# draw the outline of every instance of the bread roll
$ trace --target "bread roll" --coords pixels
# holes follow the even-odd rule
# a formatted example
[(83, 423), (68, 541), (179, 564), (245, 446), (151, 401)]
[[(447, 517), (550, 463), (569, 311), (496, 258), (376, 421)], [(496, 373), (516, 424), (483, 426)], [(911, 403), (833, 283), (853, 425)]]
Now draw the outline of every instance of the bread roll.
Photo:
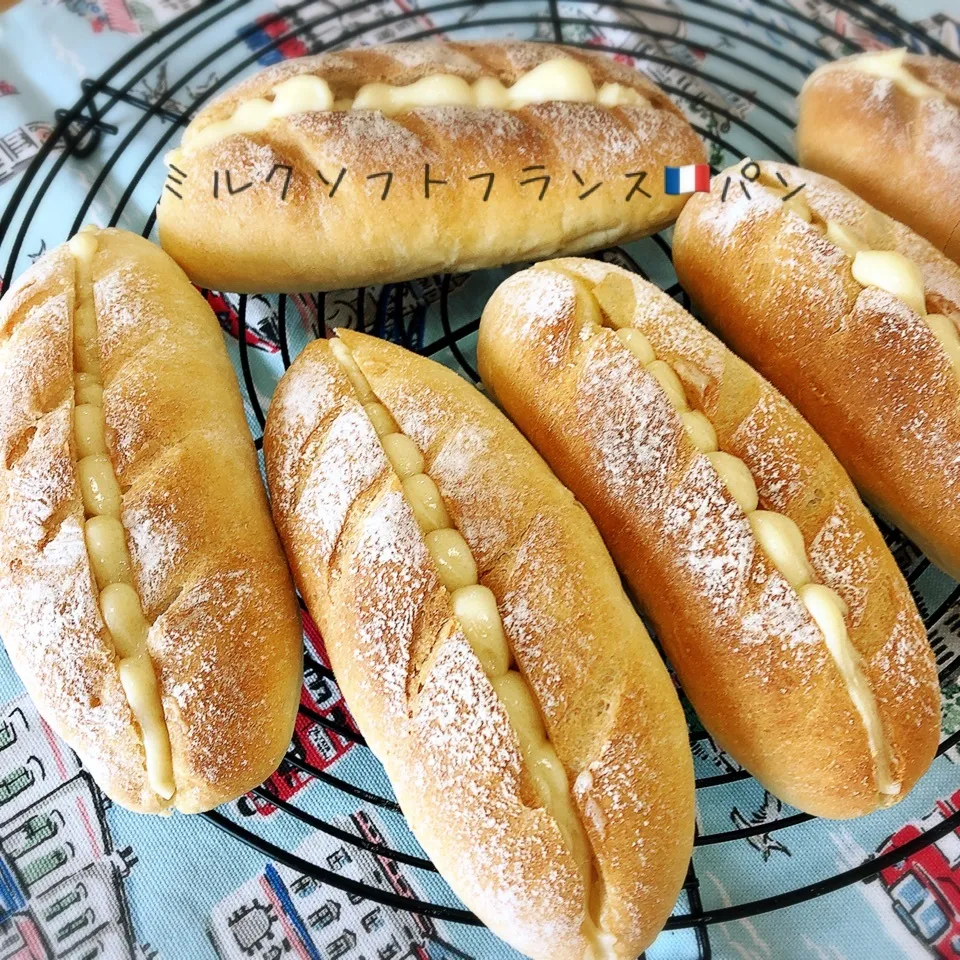
[[(786, 165), (761, 163), (762, 181), (750, 189), (752, 198), (732, 195), (720, 200), (721, 182), (738, 171), (726, 171), (715, 180), (712, 194), (698, 194), (676, 227), (673, 257), (680, 281), (704, 315), (730, 346), (781, 390), (828, 442), (868, 501), (909, 536), (939, 566), (956, 579), (960, 573), (960, 268), (910, 229), (884, 215), (830, 179)], [(807, 184), (785, 210), (777, 174), (794, 186)]]
[(513, 427), (482, 395), (450, 370), (384, 341), (341, 329), (339, 339), (310, 344), (281, 381), (268, 414), (264, 446), (275, 519), (306, 605), (320, 626), (338, 683), (367, 742), (383, 763), (412, 831), (459, 897), (498, 935), (529, 957), (553, 960), (633, 958), (653, 940), (674, 905), (690, 856), (694, 821), (692, 764), (682, 711), (667, 672), (622, 589), (616, 571), (591, 520)]
[(952, 259), (960, 263), (960, 192), (956, 185), (956, 173), (960, 166), (960, 63), (933, 56), (917, 55), (903, 49), (861, 54), (819, 67), (807, 80), (800, 94), (797, 144), (800, 164), (837, 180), (877, 208), (912, 228)]
[(585, 251), (656, 232), (674, 220), (686, 198), (663, 195), (663, 166), (702, 162), (704, 146), (669, 98), (636, 71), (605, 56), (548, 44), (508, 42), (474, 44), (419, 42), (332, 52), (272, 66), (246, 80), (201, 111), (187, 127), (181, 146), (167, 157), (170, 173), (157, 211), (161, 243), (198, 285), (238, 291), (316, 291), (402, 280), (448, 270), (463, 271), (567, 251)]
[(939, 693), (933, 656), (907, 586), (846, 474), (817, 435), (782, 396), (658, 288), (619, 268), (590, 260), (568, 259), (547, 262), (514, 276), (500, 286), (483, 312), (477, 349), (481, 374), (509, 414), (593, 516), (617, 564), (644, 609), (701, 720), (719, 744), (774, 794), (807, 813), (838, 818), (864, 814), (902, 799), (931, 762), (939, 739)]
[(270, 517), (237, 385), (214, 313), (160, 248), (128, 232), (91, 229), (47, 253), (10, 288), (0, 305), (0, 631), (13, 664), (46, 721), (74, 749), (105, 792), (118, 804), (143, 813), (198, 812), (235, 798), (265, 779), (278, 765), (290, 740), (299, 699), (301, 655), (299, 615), (287, 568)]

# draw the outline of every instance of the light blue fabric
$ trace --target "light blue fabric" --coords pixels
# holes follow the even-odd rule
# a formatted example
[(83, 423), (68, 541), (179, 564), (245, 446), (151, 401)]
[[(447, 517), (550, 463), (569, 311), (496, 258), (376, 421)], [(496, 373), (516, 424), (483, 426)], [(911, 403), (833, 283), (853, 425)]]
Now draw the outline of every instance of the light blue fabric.
[[(485, 931), (446, 922), (433, 924), (346, 895), (268, 860), (201, 818), (147, 819), (107, 806), (73, 757), (42, 724), (5, 657), (0, 657), (0, 919), (0, 957), (65, 957), (276, 958), (511, 957), (512, 953)], [(628, 50), (685, 108), (711, 142), (711, 161), (789, 156), (793, 94), (807, 71), (844, 47), (787, 14), (799, 11), (867, 47), (892, 39), (815, 0), (792, 0), (792, 5), (731, 0), (725, 10), (693, 4), (652, 3), (622, 10), (559, 0), (565, 39)], [(549, 4), (532, 0), (439, 9), (427, 2), (411, 10), (408, 0), (377, 0), (362, 7), (317, 0), (266, 29), (251, 29), (255, 18), (273, 12), (270, 0), (238, 0), (211, 6), (164, 40), (163, 55), (136, 80), (151, 51), (120, 70), (110, 84), (150, 104), (170, 92), (163, 110), (176, 116), (196, 98), (259, 66), (324, 44), (382, 42), (437, 29), (458, 37), (553, 37)], [(960, 840), (953, 834), (900, 869), (792, 907), (709, 928), (711, 955), (729, 960), (849, 960), (929, 956), (925, 938), (938, 938), (940, 956), (960, 956)], [(0, 212), (25, 182), (22, 171), (54, 124), (54, 112), (75, 102), (81, 86), (191, 4), (178, 0), (109, 0), (47, 4), (29, 0), (0, 17)], [(293, 356), (326, 325), (361, 324), (385, 336), (428, 347), (437, 358), (461, 369), (474, 363), (474, 334), (444, 347), (444, 329), (473, 324), (485, 299), (508, 269), (448, 280), (430, 277), (402, 289), (299, 298), (251, 298), (247, 306), (246, 370), (236, 340), (241, 326), (236, 297), (214, 299), (245, 393), (253, 433), (283, 367), (282, 339)], [(697, 848), (695, 862), (700, 909), (711, 910), (773, 896), (852, 868), (895, 836), (900, 842), (956, 809), (960, 781), (953, 752), (942, 756), (904, 804), (853, 823), (813, 821)], [(64, 240), (75, 222), (107, 223), (123, 198), (119, 224), (141, 232), (164, 183), (163, 152), (179, 138), (168, 116), (145, 118), (141, 106), (121, 102), (107, 109), (99, 141), (86, 159), (69, 158), (47, 188), (35, 177), (0, 240), (0, 274), (17, 245), (16, 274), (46, 248)], [(414, 867), (389, 865), (250, 796), (220, 812), (257, 836), (314, 863), (374, 885), (455, 906), (457, 901), (436, 875)], [(300, 810), (411, 855), (423, 855), (397, 813), (360, 802), (345, 792), (292, 771), (272, 786)], [(698, 790), (699, 832), (707, 837), (793, 816), (749, 778)], [(297, 731), (301, 759), (386, 798), (393, 796), (382, 770), (368, 752), (301, 718)], [(958, 5), (944, 1), (900, 4), (900, 9), (956, 52)], [(629, 247), (635, 264), (665, 288), (676, 281), (664, 248), (652, 239)], [(687, 960), (702, 955), (694, 931), (665, 932), (647, 954), (653, 960)], [(702, 736), (694, 740), (698, 777), (714, 779), (737, 773), (735, 765)], [(342, 702), (320, 672), (308, 671), (307, 704), (342, 720)], [(954, 585), (931, 569), (917, 581), (925, 612), (937, 609)], [(960, 649), (956, 611), (944, 611), (934, 642), (943, 663)], [(960, 726), (960, 693), (954, 682), (945, 689), (944, 736)], [(273, 52), (265, 46), (287, 28), (299, 32)], [(143, 165), (146, 172), (128, 198), (123, 194)], [(684, 27), (671, 14), (678, 8), (694, 19)], [(106, 109), (110, 93), (97, 94), (96, 109)], [(483, 26), (494, 17), (528, 20)], [(55, 152), (43, 167), (45, 175), (61, 157)], [(677, 913), (695, 905), (685, 892)]]

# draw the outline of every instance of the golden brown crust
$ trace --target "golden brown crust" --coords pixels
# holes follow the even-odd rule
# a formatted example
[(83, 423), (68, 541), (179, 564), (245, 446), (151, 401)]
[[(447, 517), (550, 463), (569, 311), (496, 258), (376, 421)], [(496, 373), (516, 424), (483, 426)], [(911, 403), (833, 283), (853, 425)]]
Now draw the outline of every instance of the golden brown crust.
[[(172, 807), (194, 813), (232, 799), (263, 780), (278, 764), (289, 742), (299, 695), (301, 638), (295, 599), (269, 514), (235, 379), (213, 314), (179, 270), (154, 244), (120, 230), (98, 231), (93, 273), (109, 452), (124, 493), (122, 518), (133, 563), (135, 584), (152, 627), (147, 642), (160, 685), (173, 754), (176, 791)], [(0, 614), (3, 637), (13, 662), (46, 719), (81, 756), (107, 794), (129, 809), (155, 813), (168, 806), (148, 789), (139, 731), (120, 686), (113, 647), (102, 619), (85, 545), (73, 439), (72, 318), (76, 292), (73, 259), (66, 246), (51, 251), (11, 288), (0, 309), (0, 335), (6, 337), (0, 408), (0, 507), (4, 520), (0, 537)]]
[(944, 98), (913, 96), (889, 80), (853, 69), (857, 56), (822, 67), (813, 73), (801, 90), (796, 140), (800, 165), (836, 179), (882, 211), (911, 227), (955, 261), (960, 262), (960, 192), (956, 188), (956, 171), (960, 162), (960, 64), (941, 58), (908, 53), (903, 64), (910, 74), (944, 94)]
[[(752, 201), (742, 197), (719, 199), (720, 186), (727, 171), (718, 177), (711, 194), (696, 195), (675, 230), (674, 262), (683, 287), (731, 347), (786, 394), (837, 454), (862, 493), (954, 578), (960, 574), (960, 384), (948, 357), (926, 322), (896, 297), (875, 288), (864, 288), (851, 277), (850, 258), (814, 227), (783, 211), (779, 199), (757, 190)], [(882, 214), (838, 183), (808, 171), (766, 162), (759, 165), (770, 178), (779, 172), (793, 184), (805, 182), (803, 197), (820, 220), (835, 220), (858, 229), (872, 249), (899, 251), (917, 264), (923, 274), (929, 311), (960, 315), (960, 269), (907, 227)]]
[[(531, 957), (583, 958), (583, 887), (553, 820), (534, 798), (510, 723), (458, 626), (392, 468), (325, 340), (309, 345), (279, 385), (268, 418), (264, 447), (277, 524), (305, 599), (321, 625), (335, 672), (352, 712), (387, 772), (416, 836), (461, 898), (500, 936)], [(653, 939), (671, 910), (685, 873), (693, 831), (692, 774), (682, 713), (664, 667), (622, 591), (617, 574), (590, 519), (511, 425), (476, 390), (447, 369), (372, 337), (340, 331), (374, 391), (422, 453), (453, 520), (476, 558), (481, 581), (494, 592), (515, 659), (541, 708), (548, 734), (570, 777), (573, 796), (606, 888), (600, 922), (618, 936), (617, 956), (633, 957)]]
[[(292, 61), (263, 70), (200, 112), (187, 129), (184, 147), (171, 162), (186, 174), (163, 193), (158, 210), (161, 243), (197, 283), (219, 289), (267, 291), (314, 291), (403, 279), (446, 270), (466, 270), (566, 251), (579, 252), (657, 231), (674, 220), (686, 198), (663, 195), (663, 166), (701, 162), (705, 149), (687, 122), (661, 91), (635, 71), (600, 55), (550, 45), (525, 43), (445, 44), (427, 42), (348, 50)], [(240, 101), (268, 93), (276, 83), (303, 72), (324, 76), (337, 96), (351, 96), (362, 83), (380, 81), (404, 84), (438, 72), (456, 73), (469, 80), (492, 73), (508, 84), (540, 62), (562, 54), (586, 63), (597, 84), (616, 81), (641, 92), (653, 106), (606, 108), (591, 104), (550, 102), (515, 111), (458, 107), (425, 108), (388, 118), (378, 111), (314, 112), (274, 122), (267, 132), (234, 136), (192, 152), (188, 140), (207, 125), (230, 115)], [(294, 169), (282, 200), (284, 170), (265, 180), (278, 163)], [(647, 171), (640, 189), (627, 201), (639, 171)], [(425, 197), (425, 163), (436, 183)], [(544, 174), (551, 178), (542, 200), (538, 199)], [(602, 180), (604, 185), (581, 200), (577, 197)], [(483, 201), (488, 173), (494, 176), (488, 199)], [(392, 173), (387, 199), (381, 199), (386, 185), (385, 171)], [(346, 170), (333, 198), (330, 194), (342, 168)], [(218, 199), (213, 196), (214, 171), (218, 171)], [(226, 188), (226, 171), (231, 170), (232, 195)]]
[(714, 423), (721, 449), (742, 458), (754, 475), (762, 507), (784, 513), (798, 523), (819, 581), (835, 589), (850, 606), (849, 633), (873, 684), (904, 795), (932, 760), (939, 734), (938, 691), (932, 655), (909, 592), (879, 534), (844, 473), (825, 445), (782, 397), (664, 293), (624, 270), (594, 261), (571, 259), (547, 262), (513, 277), (498, 289), (484, 311), (477, 350), (481, 373), (504, 407), (594, 517), (620, 569), (657, 628), (657, 634), (699, 716), (721, 745), (773, 792), (799, 808), (824, 816), (849, 818), (878, 806), (875, 772), (864, 729), (820, 633), (800, 599), (757, 544), (747, 519), (706, 458), (696, 451), (659, 385), (609, 328), (593, 326), (577, 313), (577, 290), (568, 273), (593, 286), (617, 273), (633, 291), (635, 311), (630, 325), (644, 332), (659, 358), (688, 371), (683, 380), (692, 405)]

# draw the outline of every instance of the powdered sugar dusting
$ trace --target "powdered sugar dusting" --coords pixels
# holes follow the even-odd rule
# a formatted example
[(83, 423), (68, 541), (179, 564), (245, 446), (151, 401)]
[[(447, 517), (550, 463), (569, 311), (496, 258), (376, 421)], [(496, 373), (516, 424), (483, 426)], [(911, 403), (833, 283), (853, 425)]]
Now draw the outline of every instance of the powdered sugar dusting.
[[(703, 258), (705, 249), (739, 267), (711, 275), (716, 291), (700, 293), (705, 305), (735, 299), (742, 304), (742, 329), (773, 329), (785, 355), (799, 362), (823, 349), (824, 338), (835, 338), (835, 362), (823, 376), (815, 376), (806, 394), (806, 412), (842, 452), (852, 431), (859, 432), (880, 472), (876, 488), (900, 489), (900, 497), (913, 497), (916, 509), (936, 511), (938, 498), (928, 481), (909, 482), (933, 469), (944, 477), (946, 494), (960, 490), (960, 424), (957, 419), (958, 383), (946, 356), (926, 322), (897, 297), (876, 288), (861, 288), (851, 276), (849, 258), (833, 243), (795, 216), (759, 225), (771, 200), (721, 202), (718, 193), (725, 175), (737, 176), (737, 167), (719, 176), (709, 198), (693, 197), (680, 219), (677, 249), (698, 242), (699, 253), (690, 245), (690, 257)], [(805, 200), (821, 220), (835, 220), (858, 229), (874, 249), (898, 250), (918, 264), (924, 275), (927, 297), (942, 312), (960, 312), (960, 270), (920, 237), (873, 209), (844, 187), (809, 171), (802, 171)], [(768, 261), (776, 255), (779, 279), (791, 288), (790, 302), (775, 302), (775, 291), (767, 283), (744, 283), (742, 277), (757, 270), (765, 277)], [(768, 178), (780, 173), (789, 183), (798, 171), (785, 165), (764, 163), (760, 167)], [(727, 250), (732, 235), (718, 228), (719, 219), (737, 221), (739, 251)], [(852, 459), (845, 461), (863, 487), (870, 488), (874, 481)], [(776, 378), (784, 374), (782, 356), (768, 368)], [(759, 355), (752, 357), (763, 368), (767, 362)]]
[(23, 456), (4, 477), (4, 522), (0, 528), (0, 569), (4, 574), (4, 589), (0, 591), (0, 629), (14, 665), (49, 724), (83, 756), (85, 762), (112, 795), (127, 802), (151, 806), (140, 745), (134, 733), (133, 717), (119, 682), (112, 649), (102, 621), (86, 550), (80, 495), (68, 440), (72, 429), (72, 405), (68, 400), (37, 422), (37, 432)]
[(779, 649), (782, 654), (805, 649), (825, 664), (827, 659), (827, 650), (820, 632), (797, 593), (785, 578), (775, 570), (771, 570), (753, 608), (742, 619), (741, 642), (748, 646), (769, 645), (772, 638), (779, 638)]
[[(485, 149), (492, 155), (508, 144), (515, 153), (514, 161), (530, 155), (528, 145), (525, 140), (529, 132), (528, 128), (516, 113), (507, 111), (484, 109), (465, 106), (442, 106), (416, 109), (409, 112), (432, 130), (455, 145), (459, 141), (476, 141), (476, 148)], [(476, 166), (476, 159), (472, 156), (469, 162)], [(454, 161), (464, 158), (450, 157)]]
[(671, 492), (664, 505), (664, 536), (672, 546), (679, 550), (677, 560), (690, 571), (692, 581), (714, 612), (732, 616), (737, 614), (746, 596), (748, 577), (757, 545), (745, 513), (726, 491), (708, 458), (698, 453), (682, 479)]
[(333, 151), (332, 158), (349, 166), (353, 162), (368, 162), (372, 156), (383, 170), (415, 164), (421, 171), (424, 162), (437, 162), (438, 158), (424, 141), (398, 119), (388, 117), (379, 111), (317, 112), (292, 116), (286, 119), (290, 126), (306, 135), (316, 144), (325, 145)]
[(389, 398), (389, 408), (394, 418), (401, 426), (402, 431), (412, 439), (421, 451), (429, 450), (435, 442), (442, 420), (437, 414), (437, 410), (430, 403), (425, 403), (422, 391), (404, 381), (391, 383), (391, 392)]
[(712, 335), (672, 298), (655, 286), (639, 277), (633, 276), (633, 282), (636, 292), (636, 305), (633, 319), (630, 324), (643, 332), (648, 338), (658, 356), (670, 362), (678, 358), (693, 364), (714, 380), (719, 381), (723, 374), (726, 350), (717, 338)]
[[(409, 734), (422, 742), (410, 770), (400, 771), (395, 764), (389, 772), (400, 777), (412, 797), (421, 795), (423, 782), (448, 783), (450, 789), (433, 793), (437, 803), (431, 830), (423, 829), (418, 834), (424, 847), (445, 873), (455, 879), (458, 892), (494, 929), (508, 934), (518, 948), (535, 954), (545, 941), (573, 956), (582, 953), (580, 927), (584, 912), (575, 906), (584, 900), (581, 880), (554, 821), (540, 808), (526, 808), (517, 800), (521, 790), (521, 764), (517, 742), (505, 711), (464, 638), (455, 634), (443, 644), (431, 668)], [(537, 911), (530, 911), (530, 896), (536, 890)], [(436, 830), (436, 823), (445, 823), (443, 842)]]
[(726, 351), (725, 347), (672, 298), (655, 285), (632, 273), (627, 273), (617, 266), (596, 260), (577, 258), (558, 261), (558, 265), (597, 286), (613, 274), (625, 279), (634, 287), (634, 310), (632, 316), (610, 318), (611, 322), (636, 328), (649, 339), (658, 357), (667, 360), (682, 359), (697, 366), (702, 372), (715, 379), (722, 377)]
[(576, 314), (577, 294), (573, 281), (564, 274), (549, 269), (533, 269), (516, 274), (503, 284), (498, 293), (502, 309), (509, 312), (518, 328), (516, 336), (518, 340), (533, 339), (543, 344), (540, 353), (548, 366), (555, 366), (563, 360), (566, 354), (570, 318)]
[(145, 790), (145, 769), (137, 770), (135, 758), (143, 755), (133, 731), (133, 718), (117, 677), (111, 646), (97, 630), (104, 630), (90, 576), (81, 519), (72, 516), (40, 553), (32, 569), (7, 588), (3, 608), (3, 636), (12, 660), (51, 725), (75, 747), (114, 791), (119, 785), (129, 801)]
[[(442, 492), (468, 489), (475, 491), (471, 504), (458, 515), (458, 525), (461, 532), (479, 561), (496, 554), (507, 544), (507, 528), (494, 512), (483, 508), (485, 493), (482, 488), (479, 462), (494, 455), (502, 460), (502, 455), (496, 450), (494, 433), (482, 425), (468, 422), (447, 437), (430, 466), (429, 472)], [(504, 465), (504, 471), (508, 473), (510, 465), (508, 460)]]
[(296, 485), (294, 480), (298, 475), (297, 465), (301, 462), (308, 439), (317, 426), (334, 406), (337, 396), (336, 387), (337, 383), (330, 364), (323, 362), (304, 362), (293, 366), (285, 376), (282, 387), (274, 397), (271, 421), (282, 424), (284, 440), (274, 446), (279, 457), (279, 466), (275, 473), (277, 480), (273, 493), (288, 510), (294, 504)]
[(941, 312), (960, 314), (960, 266), (944, 256), (940, 252), (934, 245), (908, 228), (893, 221), (889, 221), (889, 243), (885, 245), (902, 253), (918, 265), (923, 276), (927, 298), (936, 297), (942, 301), (946, 301), (946, 305), (936, 307)]
[[(290, 685), (278, 686), (292, 651), (277, 644), (289, 613), (276, 594), (263, 588), (260, 571), (234, 563), (222, 569), (204, 568), (151, 627), (146, 643), (157, 672), (178, 775), (178, 805), (185, 806), (202, 805), (219, 783), (239, 784), (264, 773), (263, 767), (286, 743), (286, 723), (290, 708)], [(250, 750), (250, 743), (258, 744), (262, 754)]]
[(808, 547), (808, 557), (816, 573), (816, 580), (834, 589), (849, 607), (848, 623), (855, 628), (862, 621), (866, 608), (868, 588), (874, 580), (878, 562), (860, 527), (865, 518), (852, 515), (850, 507), (841, 499), (837, 499), (830, 514), (826, 519)]
[(505, 631), (535, 690), (542, 711), (549, 722), (563, 716), (562, 706), (572, 691), (582, 688), (582, 680), (569, 670), (569, 662), (565, 663), (567, 676), (561, 676), (558, 658), (545, 652), (559, 633), (565, 634), (570, 647), (584, 646), (584, 657), (574, 665), (574, 669), (587, 667), (592, 659), (590, 648), (595, 638), (586, 634), (572, 618), (557, 619), (556, 612), (575, 609), (575, 582), (585, 571), (574, 567), (554, 520), (539, 514), (532, 519), (515, 554), (509, 588), (502, 593), (499, 605)]
[(788, 425), (793, 417), (788, 403), (776, 392), (764, 385), (756, 405), (737, 427), (730, 440), (731, 451), (744, 460), (755, 480), (760, 498), (765, 507), (785, 514), (792, 500), (803, 490), (809, 470), (809, 465), (801, 463), (793, 451), (802, 448), (802, 436), (797, 429)]
[(303, 480), (303, 490), (295, 511), (301, 529), (311, 531), (317, 562), (325, 564), (329, 559), (354, 501), (388, 466), (385, 454), (369, 418), (358, 404), (347, 407), (337, 414), (324, 440), (323, 446), (311, 463)]
[(597, 468), (603, 483), (617, 498), (633, 503), (644, 512), (656, 509), (668, 490), (663, 478), (671, 475), (677, 461), (682, 429), (679, 418), (657, 382), (628, 351), (621, 349), (612, 331), (604, 330), (594, 338), (577, 384), (576, 401), (577, 417), (586, 440), (597, 453)]
[(387, 48), (382, 48), (384, 53), (405, 68), (430, 73), (452, 73), (472, 78), (480, 73), (480, 68), (476, 61), (448, 44), (436, 41), (428, 42), (403, 42), (391, 43)]
[(924, 101), (920, 116), (922, 135), (917, 137), (915, 142), (919, 145), (924, 154), (931, 162), (944, 168), (952, 175), (960, 158), (960, 107), (956, 104), (931, 98)]
[(98, 323), (98, 336), (102, 362), (108, 363), (112, 351), (121, 341), (130, 342), (131, 334), (155, 316), (160, 293), (155, 274), (130, 262), (120, 261), (108, 271), (98, 273), (93, 283), (93, 294)]
[(929, 641), (919, 618), (913, 610), (903, 609), (898, 614), (888, 638), (878, 648), (869, 661), (867, 668), (869, 675), (886, 678), (886, 682), (879, 685), (880, 690), (894, 689), (893, 699), (886, 692), (878, 693), (877, 699), (882, 705), (893, 706), (893, 701), (908, 700), (919, 725), (924, 717), (935, 716), (939, 722), (940, 688), (934, 661), (930, 654)]
[(503, 48), (503, 54), (508, 63), (518, 72), (525, 72), (546, 61), (557, 57), (570, 58), (569, 50), (552, 44), (516, 42), (505, 44)]
[(448, 437), (431, 465), (431, 472), (443, 477), (444, 486), (455, 487), (469, 481), (476, 469), (478, 458), (489, 455), (494, 436), (492, 431), (481, 424), (468, 422)]
[[(882, 345), (889, 355), (899, 358), (900, 362), (859, 370), (860, 375), (872, 385), (873, 396), (884, 397), (890, 422), (896, 425), (899, 433), (910, 446), (921, 444), (925, 455), (919, 462), (905, 464), (906, 469), (927, 472), (933, 464), (944, 473), (945, 489), (960, 490), (960, 455), (958, 451), (956, 416), (947, 417), (942, 414), (948, 406), (956, 407), (957, 383), (952, 367), (927, 323), (901, 300), (878, 288), (865, 288), (858, 297), (853, 316), (867, 327), (866, 318), (876, 318), (870, 326), (873, 341)], [(937, 368), (931, 370), (930, 365), (911, 365), (908, 358), (931, 353), (938, 358)], [(952, 399), (952, 404), (945, 403), (946, 398)]]
[[(552, 132), (553, 146), (562, 164), (584, 165), (589, 163), (591, 173), (616, 172), (622, 179), (624, 162), (635, 158), (643, 148), (645, 139), (635, 129), (602, 105), (564, 101), (550, 101), (525, 107), (521, 112), (524, 116), (535, 118), (537, 123)], [(660, 116), (659, 112), (644, 108), (641, 114), (652, 119)], [(636, 124), (642, 131), (648, 124)]]
[(180, 527), (168, 509), (162, 512), (156, 500), (151, 500), (135, 506), (125, 505), (121, 519), (126, 531), (128, 547), (134, 567), (137, 572), (137, 590), (145, 609), (154, 609), (162, 600), (163, 593), (186, 554), (186, 546), (181, 535)]
[(347, 574), (355, 580), (355, 602), (363, 613), (356, 618), (357, 643), (355, 655), (363, 659), (364, 685), (383, 698), (383, 708), (392, 716), (405, 716), (407, 709), (407, 678), (409, 674), (417, 620), (426, 597), (440, 588), (434, 565), (408, 503), (399, 489), (389, 489), (365, 515), (357, 532), (356, 541), (346, 565)]

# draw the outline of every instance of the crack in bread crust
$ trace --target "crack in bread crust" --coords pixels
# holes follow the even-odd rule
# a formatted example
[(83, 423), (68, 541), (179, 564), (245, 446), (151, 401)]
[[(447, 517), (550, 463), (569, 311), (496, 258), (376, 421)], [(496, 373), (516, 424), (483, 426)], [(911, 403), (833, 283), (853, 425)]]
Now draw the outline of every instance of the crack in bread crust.
[[(611, 954), (613, 938), (598, 925), (602, 902), (602, 885), (594, 851), (572, 798), (571, 784), (544, 727), (542, 711), (514, 662), (493, 593), (483, 585), (469, 546), (453, 525), (417, 446), (401, 431), (388, 408), (376, 396), (348, 347), (337, 339), (330, 346), (375, 429), (389, 461), (418, 520), (429, 553), (437, 568), (446, 597), (434, 599), (452, 607), (454, 614), (431, 639), (431, 648), (422, 650), (415, 642), (406, 676), (407, 698), (415, 700), (447, 640), (454, 636), (457, 623), (467, 637), (508, 716), (541, 806), (555, 819), (567, 847), (579, 865), (585, 893), (584, 935), (599, 959)], [(430, 603), (419, 610), (413, 631), (414, 639), (423, 635), (417, 626), (434, 618)], [(419, 492), (413, 491), (412, 482), (422, 479), (417, 491), (428, 488), (428, 503), (418, 502)], [(346, 528), (360, 498), (352, 503), (340, 533)]]
[[(756, 483), (743, 461), (723, 450), (709, 421), (710, 430), (698, 422), (684, 419), (684, 426), (690, 439), (710, 461), (719, 478), (747, 516), (759, 545), (797, 593), (820, 630), (865, 728), (874, 762), (880, 805), (889, 805), (902, 786), (891, 777), (891, 769), (895, 764), (873, 692), (865, 677), (859, 653), (850, 641), (845, 620), (850, 611), (836, 592), (816, 582), (799, 527), (783, 513), (760, 509)], [(622, 302), (615, 296), (606, 297), (607, 309), (597, 298), (597, 284), (559, 268), (559, 272), (566, 273), (576, 285), (578, 298), (590, 298), (593, 302), (588, 312), (598, 313), (601, 326), (615, 330), (626, 348), (651, 372), (657, 361), (655, 352), (641, 332), (629, 324), (636, 306), (632, 301)], [(679, 378), (674, 382), (658, 371), (657, 379), (682, 418), (686, 416), (683, 408), (694, 391), (685, 389)], [(696, 367), (687, 361), (682, 361), (690, 370), (686, 379), (696, 379)], [(676, 373), (679, 363), (666, 364)], [(701, 409), (693, 409), (705, 417)]]

